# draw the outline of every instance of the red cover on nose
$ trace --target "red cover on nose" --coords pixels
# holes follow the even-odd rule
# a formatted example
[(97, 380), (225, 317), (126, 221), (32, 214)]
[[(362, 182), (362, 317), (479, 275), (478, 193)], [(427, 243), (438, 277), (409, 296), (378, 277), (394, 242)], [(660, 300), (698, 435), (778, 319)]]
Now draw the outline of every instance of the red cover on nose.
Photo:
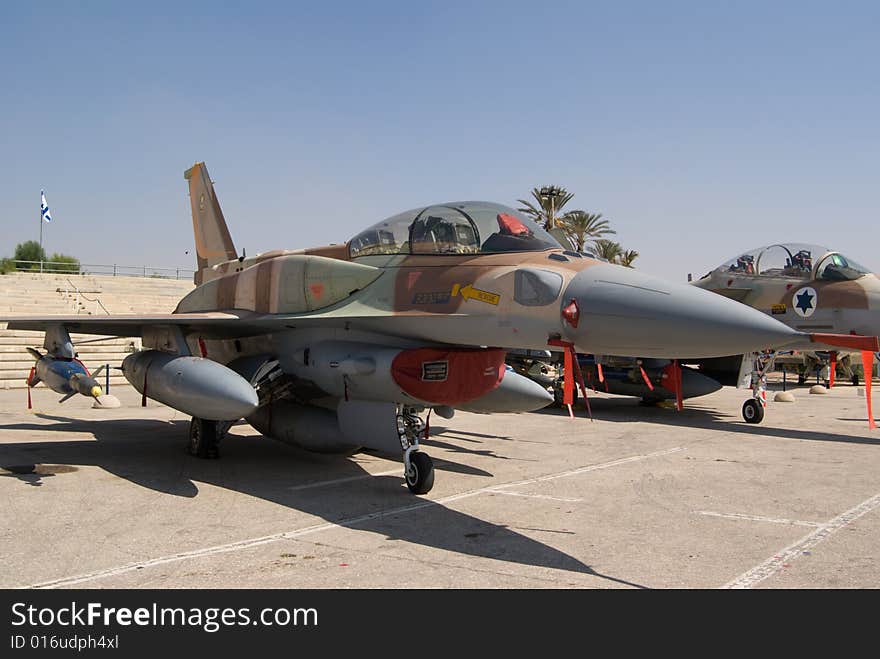
[(392, 361), (391, 376), (404, 392), (421, 401), (452, 406), (473, 400), (496, 388), (502, 380), (505, 368), (504, 362), (506, 351), (499, 349), (449, 349), (422, 348), (402, 351)]

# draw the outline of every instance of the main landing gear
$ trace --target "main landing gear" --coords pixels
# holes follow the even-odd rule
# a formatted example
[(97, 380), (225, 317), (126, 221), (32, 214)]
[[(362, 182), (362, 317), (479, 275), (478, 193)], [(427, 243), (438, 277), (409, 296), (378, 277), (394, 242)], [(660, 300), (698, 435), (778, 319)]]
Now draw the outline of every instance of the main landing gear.
[(187, 452), (196, 457), (206, 459), (214, 459), (219, 457), (219, 443), (229, 426), (229, 422), (224, 422), (202, 419), (193, 416), (189, 429), (189, 439), (187, 447)]
[(432, 459), (426, 454), (419, 451), (419, 444), (420, 440), (427, 437), (427, 425), (418, 415), (415, 408), (402, 405), (397, 408), (397, 428), (401, 446), (404, 452), (404, 475), (407, 486), (413, 494), (426, 494), (432, 489), (434, 482), (434, 467)]

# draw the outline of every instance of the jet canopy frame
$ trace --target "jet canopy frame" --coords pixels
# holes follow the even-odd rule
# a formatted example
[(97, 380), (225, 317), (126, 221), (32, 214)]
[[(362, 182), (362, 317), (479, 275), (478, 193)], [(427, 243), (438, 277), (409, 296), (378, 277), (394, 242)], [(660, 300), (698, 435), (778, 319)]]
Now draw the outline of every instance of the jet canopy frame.
[(850, 281), (858, 279), (871, 271), (843, 254), (820, 245), (800, 243), (778, 243), (747, 251), (736, 257), (727, 261), (717, 268), (717, 272), (755, 277), (784, 278), (807, 281), (816, 280), (839, 281)]
[(491, 202), (468, 201), (447, 203), (412, 209), (386, 219), (358, 234), (349, 241), (350, 258), (356, 258), (375, 255), (455, 255), (540, 251), (563, 248), (555, 238), (533, 221), (512, 208)]

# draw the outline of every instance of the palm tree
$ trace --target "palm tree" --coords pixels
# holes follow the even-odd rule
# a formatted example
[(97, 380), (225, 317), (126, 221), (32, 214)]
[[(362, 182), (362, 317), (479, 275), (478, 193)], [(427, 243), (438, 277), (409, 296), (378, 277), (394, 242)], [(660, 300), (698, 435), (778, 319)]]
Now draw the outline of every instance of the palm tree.
[(560, 220), (560, 224), (577, 251), (582, 251), (588, 239), (597, 239), (605, 235), (617, 233), (610, 227), (608, 219), (602, 219), (602, 213), (594, 214), (581, 210), (575, 210), (564, 214)]
[(638, 251), (632, 250), (628, 250), (626, 251), (622, 251), (618, 258), (618, 263), (623, 266), (633, 268), (633, 263), (639, 255)]
[(620, 244), (614, 241), (607, 239), (598, 239), (594, 241), (597, 256), (606, 260), (610, 263), (616, 263), (622, 252), (622, 248)]
[(532, 189), (532, 194), (537, 204), (521, 199), (517, 200), (522, 206), (518, 210), (531, 217), (548, 231), (551, 231), (557, 227), (559, 212), (574, 195), (561, 186), (550, 185)]

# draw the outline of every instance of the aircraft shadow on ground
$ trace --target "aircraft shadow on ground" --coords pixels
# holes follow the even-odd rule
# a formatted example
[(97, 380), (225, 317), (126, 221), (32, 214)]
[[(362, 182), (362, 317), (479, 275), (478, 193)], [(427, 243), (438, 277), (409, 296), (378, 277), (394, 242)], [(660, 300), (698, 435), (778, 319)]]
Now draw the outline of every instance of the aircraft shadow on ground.
[[(621, 423), (641, 422), (678, 427), (693, 427), (748, 435), (800, 440), (836, 442), (871, 445), (880, 445), (880, 435), (876, 438), (854, 435), (775, 427), (773, 416), (774, 406), (768, 407), (764, 421), (759, 424), (748, 424), (739, 418), (739, 408), (722, 411), (700, 403), (685, 401), (684, 411), (652, 406), (641, 405), (637, 399), (625, 397), (610, 398), (591, 398), (590, 402), (594, 419), (608, 422)], [(568, 410), (554, 407), (547, 407), (537, 413), (556, 416), (568, 416)], [(575, 421), (586, 421), (586, 409), (580, 402), (575, 409)], [(866, 419), (848, 419), (842, 421), (861, 421), (866, 424)], [(787, 403), (778, 403), (774, 405), (784, 405)]]
[[(368, 477), (355, 456), (350, 458), (312, 453), (257, 436), (231, 435), (222, 441), (220, 460), (199, 460), (184, 453), (188, 422), (147, 420), (79, 420), (43, 414), (40, 418), (54, 423), (21, 423), (4, 425), (4, 429), (42, 432), (86, 432), (97, 441), (67, 440), (0, 444), (0, 466), (10, 472), (3, 475), (18, 478), (29, 485), (38, 484), (43, 476), (28, 469), (30, 465), (96, 466), (138, 485), (170, 495), (189, 498), (198, 496), (200, 482), (263, 499), (355, 529), (442, 550), (541, 568), (551, 568), (595, 576), (633, 587), (640, 585), (598, 573), (575, 557), (507, 528), (436, 503), (414, 511), (364, 519), (371, 513), (408, 507), (426, 500), (413, 497), (398, 476)], [(440, 459), (434, 461), (438, 470), (492, 476), (488, 472)], [(326, 496), (332, 488), (349, 488), (350, 496)], [(309, 487), (311, 484), (342, 479), (338, 485)]]

